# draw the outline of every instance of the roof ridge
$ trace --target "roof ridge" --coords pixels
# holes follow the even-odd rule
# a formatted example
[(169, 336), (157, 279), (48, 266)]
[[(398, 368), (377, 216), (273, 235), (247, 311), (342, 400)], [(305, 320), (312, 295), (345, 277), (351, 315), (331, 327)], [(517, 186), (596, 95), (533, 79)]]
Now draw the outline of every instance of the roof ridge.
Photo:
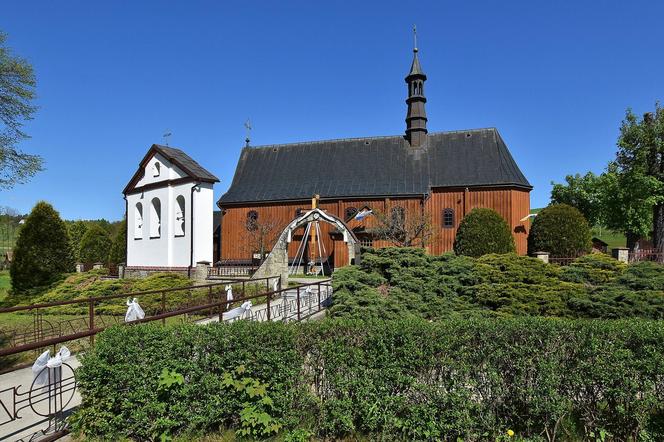
[[(372, 140), (394, 138), (404, 138), (404, 135), (398, 134), (394, 135), (373, 136), (359, 137), (337, 138), (330, 139), (318, 140), (302, 141), (287, 143), (281, 143), (252, 146), (248, 146), (249, 149), (255, 149), (272, 148), (286, 146), (290, 146), (307, 145), (328, 143), (332, 142), (353, 141)], [(429, 135), (452, 134), (459, 133), (478, 132), (492, 130), (497, 131), (496, 127), (487, 127), (483, 128), (465, 129), (461, 130), (429, 132)]]

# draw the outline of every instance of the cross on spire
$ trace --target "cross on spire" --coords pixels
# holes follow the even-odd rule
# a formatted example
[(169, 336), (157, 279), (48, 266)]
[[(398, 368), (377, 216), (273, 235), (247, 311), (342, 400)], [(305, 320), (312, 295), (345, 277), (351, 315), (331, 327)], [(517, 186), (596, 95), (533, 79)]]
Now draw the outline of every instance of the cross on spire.
[(244, 126), (246, 130), (246, 137), (245, 139), (246, 145), (248, 148), (250, 141), (250, 135), (252, 128), (251, 122), (249, 118), (245, 121)]
[(414, 45), (413, 52), (418, 52), (417, 41), (417, 34), (416, 25), (413, 25), (413, 31)]

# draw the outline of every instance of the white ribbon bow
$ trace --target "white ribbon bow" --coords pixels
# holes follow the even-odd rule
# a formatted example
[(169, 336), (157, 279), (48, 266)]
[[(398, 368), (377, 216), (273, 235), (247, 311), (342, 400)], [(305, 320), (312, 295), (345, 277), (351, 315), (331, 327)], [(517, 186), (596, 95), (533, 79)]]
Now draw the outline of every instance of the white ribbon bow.
[(125, 317), (125, 322), (129, 322), (145, 318), (145, 313), (138, 303), (136, 298), (133, 298), (133, 300), (128, 299), (126, 304), (128, 307)]
[(222, 320), (230, 320), (239, 318), (246, 314), (247, 312), (251, 312), (252, 305), (252, 301), (246, 301), (240, 306), (226, 312), (222, 314)]
[(274, 281), (273, 286), (273, 291), (275, 291), (275, 292), (279, 290), (279, 281), (278, 279)]
[[(34, 383), (37, 385), (44, 385), (48, 383), (48, 372), (43, 368), (47, 368), (51, 369), (59, 367), (72, 355), (66, 346), (62, 346), (58, 352), (54, 357), (50, 358), (50, 350), (46, 350), (37, 358), (32, 367), (33, 376), (35, 380)], [(51, 383), (57, 382), (57, 379), (51, 379)], [(57, 373), (54, 377), (58, 377)]]
[(230, 285), (226, 285), (225, 288), (227, 295), (227, 301), (232, 301), (233, 299), (232, 286)]

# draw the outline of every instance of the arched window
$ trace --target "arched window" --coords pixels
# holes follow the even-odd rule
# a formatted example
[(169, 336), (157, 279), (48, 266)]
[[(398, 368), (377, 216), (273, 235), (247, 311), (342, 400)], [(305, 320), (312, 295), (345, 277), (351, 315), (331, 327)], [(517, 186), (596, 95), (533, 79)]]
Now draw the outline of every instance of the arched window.
[(143, 207), (141, 202), (137, 202), (135, 206), (134, 215), (134, 239), (142, 239), (143, 235)]
[(248, 231), (254, 231), (257, 229), (258, 217), (258, 212), (254, 210), (250, 210), (247, 214), (246, 227)]
[(151, 209), (149, 222), (150, 230), (150, 238), (160, 238), (161, 234), (161, 204), (159, 198), (153, 198), (151, 202)]
[(176, 198), (175, 216), (174, 225), (175, 236), (180, 237), (185, 235), (185, 200), (184, 196), (180, 195)]
[(447, 208), (443, 210), (443, 227), (446, 228), (454, 228), (455, 221), (454, 218), (454, 210), (450, 208)]
[(160, 164), (159, 162), (155, 162), (152, 168), (154, 178), (160, 176)]
[(295, 217), (298, 218), (303, 215), (303, 209), (301, 208), (297, 208), (295, 211)]
[(358, 209), (355, 207), (347, 207), (345, 211), (345, 218), (344, 218), (346, 222), (350, 221), (358, 212)]

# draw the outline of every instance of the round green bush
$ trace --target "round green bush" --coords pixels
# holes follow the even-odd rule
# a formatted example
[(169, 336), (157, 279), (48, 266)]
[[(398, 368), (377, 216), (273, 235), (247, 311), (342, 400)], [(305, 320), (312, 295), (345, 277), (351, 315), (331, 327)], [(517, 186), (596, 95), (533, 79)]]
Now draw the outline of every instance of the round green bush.
[(553, 204), (540, 211), (533, 222), (528, 239), (528, 253), (532, 254), (539, 251), (548, 252), (551, 257), (575, 257), (588, 253), (591, 249), (591, 230), (587, 221), (579, 210), (566, 204)]
[(454, 244), (454, 250), (457, 255), (462, 255), (476, 257), (492, 253), (502, 254), (514, 252), (515, 250), (514, 240), (507, 222), (494, 210), (485, 208), (474, 209), (463, 218), (458, 229)]
[(98, 225), (93, 224), (86, 231), (81, 240), (79, 253), (80, 261), (88, 263), (95, 263), (100, 262), (104, 263), (108, 260), (112, 242), (108, 232)]
[(49, 204), (42, 201), (35, 205), (20, 231), (14, 250), (14, 259), (10, 269), (10, 273), (13, 291), (19, 293), (37, 287), (48, 285), (62, 274), (74, 271), (74, 259), (66, 226), (60, 217), (58, 212)]

